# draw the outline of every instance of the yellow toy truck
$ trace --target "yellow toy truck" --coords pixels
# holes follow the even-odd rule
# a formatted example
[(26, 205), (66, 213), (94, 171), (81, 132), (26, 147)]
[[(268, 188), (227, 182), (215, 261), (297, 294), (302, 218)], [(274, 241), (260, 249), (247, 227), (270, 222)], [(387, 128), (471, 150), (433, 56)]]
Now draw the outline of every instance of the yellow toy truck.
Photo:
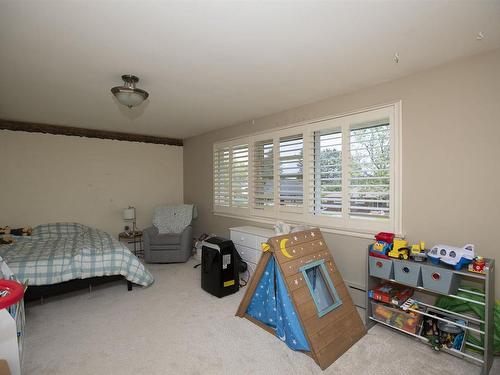
[(411, 247), (410, 257), (415, 261), (425, 261), (427, 257), (426, 253), (425, 252), (425, 242), (421, 241), (417, 244), (413, 244)]
[(393, 247), (391, 251), (387, 254), (390, 257), (400, 259), (408, 260), (409, 258), (409, 254), (408, 241), (401, 239), (394, 239), (393, 243)]

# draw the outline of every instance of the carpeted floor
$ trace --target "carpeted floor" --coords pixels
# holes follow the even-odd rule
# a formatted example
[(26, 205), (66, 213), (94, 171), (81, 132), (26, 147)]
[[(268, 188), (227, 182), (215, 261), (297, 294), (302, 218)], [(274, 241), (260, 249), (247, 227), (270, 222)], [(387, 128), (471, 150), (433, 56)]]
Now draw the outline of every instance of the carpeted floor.
[[(289, 350), (284, 343), (246, 320), (235, 317), (234, 314), (243, 295), (243, 290), (234, 295), (219, 299), (200, 290), (200, 269), (193, 269), (194, 260), (186, 264), (156, 265), (149, 266), (156, 279), (155, 284), (145, 289), (138, 287), (127, 293), (124, 281), (96, 288), (90, 293), (84, 291), (46, 300), (44, 304), (31, 304), (27, 309), (27, 320), (24, 375), (137, 374), (325, 374), (438, 374), (442, 375), (479, 374), (478, 367), (446, 354), (434, 352), (428, 347), (390, 330), (376, 326), (360, 341), (323, 373), (307, 355)], [(498, 360), (492, 373), (500, 373)]]

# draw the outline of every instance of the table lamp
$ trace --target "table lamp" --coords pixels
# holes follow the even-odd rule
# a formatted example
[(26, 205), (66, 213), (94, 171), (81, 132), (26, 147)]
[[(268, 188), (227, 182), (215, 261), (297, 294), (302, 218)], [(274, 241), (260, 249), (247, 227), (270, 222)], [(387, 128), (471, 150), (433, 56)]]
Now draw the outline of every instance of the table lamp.
[(136, 220), (135, 207), (129, 206), (129, 207), (123, 210), (123, 217), (124, 221), (128, 222), (132, 222), (133, 226), (133, 235), (135, 235), (136, 231)]

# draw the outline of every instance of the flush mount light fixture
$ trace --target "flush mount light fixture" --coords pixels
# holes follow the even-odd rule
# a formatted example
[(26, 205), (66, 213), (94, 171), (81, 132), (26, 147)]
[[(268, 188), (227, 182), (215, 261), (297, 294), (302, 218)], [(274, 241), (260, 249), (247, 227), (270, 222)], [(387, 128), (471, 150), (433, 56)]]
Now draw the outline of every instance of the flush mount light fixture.
[(124, 86), (117, 86), (112, 88), (111, 91), (120, 103), (130, 108), (140, 105), (144, 100), (148, 98), (149, 94), (144, 90), (136, 88), (136, 84), (139, 80), (138, 76), (130, 75), (121, 75), (124, 82)]

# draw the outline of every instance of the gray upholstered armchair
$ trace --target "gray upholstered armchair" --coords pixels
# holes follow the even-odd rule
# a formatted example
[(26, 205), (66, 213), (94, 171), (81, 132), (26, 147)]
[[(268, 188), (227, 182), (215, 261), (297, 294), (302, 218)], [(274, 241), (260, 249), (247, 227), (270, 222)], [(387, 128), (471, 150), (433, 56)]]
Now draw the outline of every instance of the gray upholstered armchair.
[[(191, 220), (196, 217), (196, 210), (193, 206), (184, 205), (180, 206), (164, 207), (158, 207), (155, 211), (155, 216), (153, 220), (154, 225), (144, 230), (143, 229), (144, 252), (145, 261), (149, 263), (167, 263), (186, 262), (192, 254), (192, 229)], [(177, 224), (171, 222), (177, 220), (175, 215), (177, 215), (174, 209), (178, 208), (182, 210), (187, 208), (181, 206), (190, 206), (192, 210), (192, 215), (189, 219), (184, 216), (179, 218), (179, 221), (183, 220), (179, 227), (181, 227), (187, 223), (186, 227), (178, 233), (160, 233), (159, 229), (163, 226), (158, 224), (165, 220), (171, 221), (169, 224)], [(173, 210), (169, 217), (161, 216), (158, 212), (162, 210)]]

